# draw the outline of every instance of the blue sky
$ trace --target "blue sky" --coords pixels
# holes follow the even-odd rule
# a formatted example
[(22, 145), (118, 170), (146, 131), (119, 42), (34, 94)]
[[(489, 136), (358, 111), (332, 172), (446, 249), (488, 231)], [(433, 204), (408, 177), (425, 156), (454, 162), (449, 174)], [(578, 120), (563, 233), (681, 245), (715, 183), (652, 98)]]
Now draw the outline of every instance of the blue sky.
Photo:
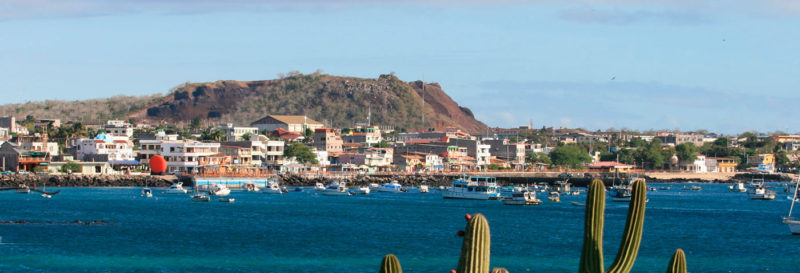
[(749, 1), (736, 0), (564, 1), (531, 0), (501, 1), (450, 1), (282, 0), (262, 1), (160, 0), (3, 0), (0, 9), (0, 104), (52, 99), (67, 100), (162, 93), (181, 83), (223, 80), (264, 80), (294, 70), (309, 74), (319, 69), (328, 74), (375, 78), (380, 74), (393, 72), (403, 80), (437, 82), (461, 105), (471, 108), (477, 117), (491, 126), (514, 127), (521, 125), (581, 127), (589, 129), (703, 129), (732, 134), (747, 130), (799, 132), (797, 106), (800, 99), (800, 2), (783, 0)]

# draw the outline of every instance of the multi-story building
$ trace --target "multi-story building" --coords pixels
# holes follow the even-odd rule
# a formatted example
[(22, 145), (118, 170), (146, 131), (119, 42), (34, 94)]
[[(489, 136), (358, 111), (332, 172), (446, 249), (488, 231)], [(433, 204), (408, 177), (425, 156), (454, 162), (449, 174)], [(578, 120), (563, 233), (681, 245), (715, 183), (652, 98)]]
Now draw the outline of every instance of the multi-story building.
[(129, 138), (133, 136), (134, 130), (133, 126), (129, 123), (121, 120), (108, 120), (105, 125), (104, 128), (107, 133), (114, 136), (123, 136)]
[(51, 156), (55, 156), (59, 155), (59, 148), (58, 143), (54, 142), (47, 141), (42, 135), (36, 134), (32, 136), (21, 136), (17, 137), (17, 142), (20, 148), (30, 151), (43, 152), (47, 152)]
[(706, 157), (707, 166), (709, 172), (731, 173), (736, 171), (738, 164), (735, 159), (731, 158), (719, 157)]
[(275, 130), (281, 128), (290, 132), (302, 133), (307, 129), (315, 130), (324, 126), (322, 123), (311, 119), (306, 116), (275, 115), (274, 115), (269, 115), (250, 124), (250, 125), (259, 129), (257, 130), (265, 130), (270, 132)]
[(149, 161), (152, 156), (161, 154), (162, 148), (161, 146), (163, 142), (177, 141), (178, 135), (176, 134), (172, 134), (166, 135), (163, 131), (159, 131), (159, 132), (153, 135), (152, 134), (148, 135), (149, 134), (141, 135), (137, 136), (139, 143), (139, 148), (138, 153), (136, 158), (140, 162), (144, 164), (149, 164)]
[(33, 151), (19, 146), (10, 142), (6, 142), (0, 145), (0, 167), (2, 167), (2, 171), (32, 171), (39, 167), (47, 168), (51, 160), (51, 157), (49, 153), (45, 151)]
[(13, 133), (16, 132), (16, 120), (14, 116), (8, 116), (4, 117), (0, 117), (0, 128), (7, 128), (9, 133)]
[(393, 148), (369, 148), (364, 151), (365, 157), (365, 164), (369, 166), (375, 166), (382, 167), (391, 165), (393, 161), (393, 156), (394, 152)]
[(708, 172), (708, 164), (707, 159), (705, 155), (697, 154), (695, 160), (690, 161), (688, 160), (681, 160), (678, 165), (679, 169), (682, 171), (697, 173), (704, 173)]
[(254, 157), (252, 148), (246, 147), (234, 146), (224, 145), (219, 146), (219, 152), (225, 156), (230, 157), (230, 162), (235, 165), (246, 165), (248, 166), (253, 164), (252, 161)]
[(219, 155), (220, 143), (207, 143), (191, 140), (180, 140), (178, 141), (165, 141), (161, 143), (161, 149), (160, 154), (167, 160), (167, 171), (171, 173), (193, 173), (199, 171), (199, 169), (209, 166), (218, 166), (224, 164), (224, 157)]
[(255, 127), (244, 127), (234, 126), (231, 122), (223, 125), (218, 126), (218, 129), (223, 131), (225, 133), (227, 141), (238, 141), (243, 140), (243, 136), (247, 135), (247, 134), (251, 135), (255, 135), (259, 133), (259, 128)]
[(117, 163), (131, 163), (136, 160), (133, 151), (133, 147), (131, 142), (125, 139), (116, 139), (109, 135), (104, 134), (100, 134), (93, 139), (78, 139), (76, 146), (76, 155), (78, 160), (83, 161), (91, 162), (106, 161), (113, 165)]
[(787, 142), (783, 142), (783, 148), (788, 151), (796, 151), (800, 149), (800, 141), (785, 141)]
[(252, 157), (250, 163), (253, 165), (259, 165), (268, 167), (270, 169), (279, 169), (283, 162), (284, 141), (272, 140), (262, 135), (251, 135), (249, 140), (245, 141), (234, 141), (224, 142), (220, 145), (227, 146), (233, 146), (250, 148)]
[(10, 140), (9, 128), (1, 128), (0, 126), (0, 144)]
[(490, 145), (490, 155), (498, 159), (504, 160), (514, 166), (523, 166), (525, 163), (525, 152), (526, 148), (525, 144), (521, 143), (510, 143), (508, 139), (492, 140), (483, 140), (483, 143)]
[(313, 140), (314, 142), (313, 147), (319, 150), (329, 151), (327, 153), (339, 153), (343, 152), (342, 144), (343, 144), (342, 138), (340, 136), (334, 129), (328, 128), (317, 128), (315, 132)]
[(366, 127), (368, 126), (357, 126), (354, 128), (346, 128), (342, 129), (341, 136), (344, 143), (357, 143), (364, 144), (368, 146), (379, 143), (382, 141), (381, 131), (378, 126)]

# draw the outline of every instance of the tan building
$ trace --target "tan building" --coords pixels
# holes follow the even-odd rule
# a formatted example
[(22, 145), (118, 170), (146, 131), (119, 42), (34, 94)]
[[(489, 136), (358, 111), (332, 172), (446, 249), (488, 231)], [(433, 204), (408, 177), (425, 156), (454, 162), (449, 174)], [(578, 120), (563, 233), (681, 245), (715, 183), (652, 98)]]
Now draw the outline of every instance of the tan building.
[(341, 137), (334, 129), (328, 128), (317, 128), (313, 138), (314, 146), (317, 150), (326, 151), (330, 154), (331, 153), (339, 153), (343, 152), (343, 141)]
[(279, 128), (292, 132), (303, 133), (307, 129), (315, 130), (324, 126), (322, 123), (311, 119), (306, 116), (273, 115), (269, 115), (259, 120), (251, 123), (251, 127), (256, 127), (260, 130), (273, 131)]

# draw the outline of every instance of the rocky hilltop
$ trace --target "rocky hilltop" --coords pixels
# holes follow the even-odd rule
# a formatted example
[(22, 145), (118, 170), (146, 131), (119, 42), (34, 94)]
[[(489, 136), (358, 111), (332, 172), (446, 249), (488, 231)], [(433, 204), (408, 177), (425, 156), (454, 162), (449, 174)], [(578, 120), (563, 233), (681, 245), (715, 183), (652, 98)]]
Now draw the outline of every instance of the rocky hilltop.
[(172, 89), (167, 95), (159, 94), (139, 97), (117, 96), (112, 98), (77, 101), (61, 101), (53, 100), (15, 104), (0, 105), (0, 115), (14, 115), (19, 121), (30, 115), (36, 118), (57, 118), (67, 121), (104, 121), (108, 119), (131, 119), (143, 121), (164, 121), (187, 124), (196, 118), (209, 124), (224, 122), (246, 125), (269, 114), (286, 115), (305, 115), (334, 127), (345, 127), (362, 122), (367, 122), (367, 114), (371, 111), (371, 122), (376, 125), (391, 126), (399, 130), (421, 130), (433, 127), (439, 129), (451, 126), (471, 132), (484, 132), (487, 125), (475, 119), (470, 110), (459, 105), (448, 96), (437, 83), (424, 84), (420, 81), (405, 82), (392, 75), (381, 75), (376, 79), (335, 76), (318, 73), (309, 74), (291, 73), (278, 79), (258, 81), (220, 81), (204, 83), (187, 83)]
[(485, 124), (475, 119), (471, 111), (467, 108), (460, 106), (447, 95), (437, 83), (424, 84), (420, 81), (410, 82), (403, 82), (393, 75), (382, 75), (376, 79), (333, 76), (315, 73), (307, 75), (295, 74), (275, 80), (253, 81), (221, 81), (206, 83), (191, 83), (179, 88), (161, 101), (128, 117), (135, 119), (157, 121), (181, 122), (196, 119), (218, 119), (243, 124), (248, 124), (268, 114), (297, 115), (305, 115), (334, 127), (346, 127), (358, 122), (367, 123), (367, 113), (371, 113), (371, 124), (391, 126), (399, 130), (419, 130), (433, 127), (439, 129), (451, 126), (472, 132), (480, 132), (487, 128)]

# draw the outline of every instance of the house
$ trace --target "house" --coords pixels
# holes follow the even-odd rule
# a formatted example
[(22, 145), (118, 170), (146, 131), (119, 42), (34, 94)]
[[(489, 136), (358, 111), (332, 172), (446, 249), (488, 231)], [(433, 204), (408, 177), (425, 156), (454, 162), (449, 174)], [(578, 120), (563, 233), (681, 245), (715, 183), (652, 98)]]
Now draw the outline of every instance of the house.
[(251, 164), (256, 165), (265, 166), (269, 169), (279, 169), (283, 164), (284, 141), (276, 140), (271, 140), (265, 136), (261, 135), (251, 135), (249, 140), (243, 141), (236, 141), (222, 142), (221, 145), (244, 147), (245, 148), (250, 148), (252, 156), (251, 160)]
[(497, 159), (505, 160), (509, 163), (514, 166), (521, 167), (525, 164), (525, 144), (521, 143), (510, 143), (508, 139), (502, 139), (500, 140), (494, 139), (481, 141), (484, 143), (490, 145), (490, 154)]
[(365, 164), (369, 166), (373, 166), (384, 167), (392, 165), (393, 161), (394, 148), (369, 148), (364, 151), (365, 157)]
[(383, 140), (382, 138), (381, 131), (378, 126), (357, 126), (354, 128), (343, 128), (341, 132), (341, 136), (344, 143), (357, 143), (364, 144), (368, 146), (379, 143)]
[(787, 141), (783, 143), (783, 148), (788, 151), (796, 151), (800, 149), (800, 141)]
[(69, 163), (73, 163), (78, 165), (81, 167), (80, 171), (71, 173), (75, 174), (94, 175), (107, 174), (118, 174), (123, 173), (114, 169), (112, 167), (108, 162), (90, 162), (68, 161), (57, 161), (51, 162), (50, 169), (51, 172), (59, 172), (63, 166)]
[(0, 128), (5, 128), (10, 133), (15, 133), (16, 131), (16, 120), (14, 116), (6, 116), (4, 117), (0, 117)]
[(632, 165), (611, 161), (602, 161), (587, 165), (588, 169), (600, 172), (615, 172), (626, 173), (632, 171), (635, 167)]
[(717, 157), (706, 157), (706, 164), (709, 172), (730, 173), (735, 172), (738, 165), (735, 158)]
[(784, 143), (784, 144), (788, 142), (796, 142), (800, 141), (800, 135), (786, 135), (784, 136), (772, 136), (771, 138), (775, 141), (780, 143)]
[(129, 138), (133, 136), (134, 130), (131, 124), (127, 122), (120, 120), (107, 120), (105, 126), (105, 131), (109, 134), (115, 136), (123, 136)]
[(26, 149), (10, 142), (4, 142), (0, 147), (0, 166), (2, 167), (2, 171), (32, 171), (38, 167), (48, 167), (52, 158), (49, 153), (45, 151), (38, 151)]
[(760, 155), (748, 156), (747, 159), (746, 164), (750, 165), (757, 166), (757, 171), (771, 173), (775, 171), (775, 163), (776, 163), (774, 154), (758, 154)]
[(121, 137), (115, 138), (110, 135), (101, 133), (92, 139), (79, 139), (76, 144), (76, 155), (78, 160), (86, 162), (107, 162), (111, 165), (140, 165), (136, 159), (133, 150), (133, 144), (125, 137)]
[(10, 138), (9, 129), (0, 127), (0, 144), (1, 144), (10, 140)]
[(558, 141), (567, 144), (575, 144), (573, 143), (582, 144), (589, 144), (597, 142), (608, 142), (608, 139), (602, 136), (584, 133), (569, 133), (562, 135), (558, 136)]
[(248, 147), (235, 146), (227, 145), (219, 145), (219, 153), (227, 157), (230, 157), (230, 162), (234, 165), (239, 165), (248, 166), (253, 165), (253, 152), (252, 148)]
[(393, 156), (393, 165), (396, 170), (407, 172), (411, 172), (415, 171), (418, 166), (423, 166), (424, 159), (425, 158), (419, 155), (415, 154), (408, 153), (410, 154), (398, 154)]
[(291, 132), (285, 129), (281, 128), (278, 128), (273, 131), (270, 132), (270, 136), (274, 138), (279, 138), (287, 142), (292, 142), (304, 140), (305, 138), (303, 134), (298, 132)]
[(310, 119), (306, 116), (278, 115), (269, 115), (250, 124), (250, 125), (257, 128), (261, 131), (265, 130), (268, 131), (273, 131), (279, 128), (282, 128), (290, 132), (303, 133), (306, 129), (315, 130), (324, 126), (322, 123)]
[(242, 136), (249, 135), (255, 135), (259, 133), (259, 128), (255, 127), (244, 127), (234, 126), (231, 122), (223, 125), (218, 126), (217, 129), (222, 130), (225, 134), (227, 141), (237, 141), (244, 140)]
[(219, 154), (220, 143), (206, 143), (193, 140), (177, 140), (177, 135), (168, 135), (163, 132), (159, 132), (154, 136), (144, 135), (140, 136), (139, 143), (139, 152), (137, 159), (141, 162), (147, 164), (152, 156), (157, 155), (163, 156), (167, 162), (167, 172), (172, 173), (194, 173), (207, 166), (217, 166), (225, 164), (225, 156)]
[(161, 154), (161, 143), (169, 141), (177, 141), (178, 135), (174, 134), (167, 135), (162, 131), (160, 131), (155, 134), (146, 134), (138, 135), (137, 137), (139, 141), (139, 149), (136, 158), (138, 161), (144, 164), (149, 164), (149, 161), (152, 156)]
[(59, 148), (58, 143), (48, 141), (46, 137), (37, 133), (32, 136), (17, 136), (17, 142), (21, 149), (30, 150), (28, 151), (47, 152), (51, 156), (55, 156), (59, 155)]
[(314, 136), (313, 140), (314, 142), (313, 147), (319, 150), (327, 151), (330, 153), (340, 153), (344, 151), (342, 147), (343, 141), (342, 139), (336, 130), (329, 128), (317, 128), (314, 132)]
[(678, 168), (682, 171), (697, 173), (704, 173), (708, 172), (708, 167), (707, 163), (706, 156), (701, 154), (697, 154), (695, 160), (681, 160), (678, 164)]

